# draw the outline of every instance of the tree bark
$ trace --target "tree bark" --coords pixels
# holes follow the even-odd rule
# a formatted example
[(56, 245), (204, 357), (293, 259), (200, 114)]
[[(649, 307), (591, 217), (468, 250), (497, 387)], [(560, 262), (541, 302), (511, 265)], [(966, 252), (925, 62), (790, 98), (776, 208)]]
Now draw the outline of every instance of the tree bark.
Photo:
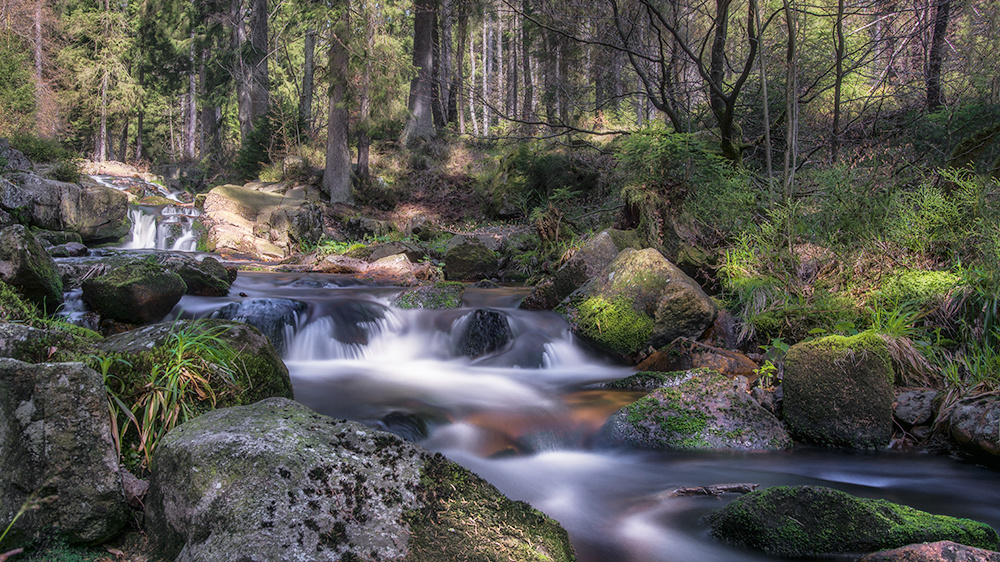
[[(521, 60), (523, 80), (523, 100), (521, 104), (522, 118), (525, 121), (532, 121), (534, 117), (534, 99), (533, 82), (531, 72), (531, 35), (529, 30), (527, 18), (523, 18), (521, 28)], [(532, 3), (528, 0), (522, 0), (521, 8), (525, 14), (529, 13)], [(531, 135), (531, 126), (525, 125), (526, 128), (525, 133)]]
[[(364, 65), (364, 69), (360, 80), (358, 94), (359, 112), (357, 128), (357, 149), (358, 157), (356, 174), (363, 186), (369, 178), (370, 137), (371, 101), (372, 65), (369, 59)], [(366, 21), (365, 32), (365, 52), (371, 57), (375, 48), (375, 34), (376, 22), (375, 13), (376, 7), (369, 2), (364, 9)]]
[(453, 87), (455, 95), (457, 95), (456, 110), (459, 127), (459, 133), (464, 135), (466, 131), (465, 107), (466, 103), (466, 87), (464, 83), (464, 61), (468, 40), (468, 32), (467, 28), (468, 18), (465, 7), (463, 6), (458, 18), (458, 31), (459, 41), (456, 53), (456, 62), (453, 74)]
[(350, 31), (349, 14), (349, 0), (337, 0), (332, 7), (335, 12), (330, 40), (329, 57), (330, 84), (329, 93), (329, 112), (325, 170), (322, 183), (323, 190), (332, 203), (350, 203), (352, 199), (351, 194), (351, 162), (348, 144), (348, 117), (347, 102), (350, 55), (348, 48)]
[(313, 95), (314, 63), (314, 57), (316, 37), (316, 30), (310, 27), (306, 32), (304, 42), (304, 55), (302, 87), (299, 103), (299, 112), (300, 118), (307, 132), (311, 132), (313, 127), (313, 117), (312, 113)]
[(250, 40), (252, 49), (251, 88), (251, 122), (266, 114), (269, 108), (268, 47), (268, 0), (253, 0), (250, 22)]
[(197, 151), (198, 144), (197, 133), (197, 88), (195, 56), (195, 33), (193, 28), (190, 33), (191, 43), (189, 50), (189, 61), (190, 65), (188, 85), (187, 116), (185, 140), (185, 157), (190, 160), (196, 160), (198, 156)]
[(797, 36), (796, 14), (791, 4), (791, 0), (783, 0), (783, 6), (785, 14), (787, 37), (786, 64), (786, 145), (784, 159), (784, 178), (783, 201), (786, 205), (790, 201), (795, 172), (797, 167), (797, 138), (799, 119), (797, 64)]
[(107, 97), (109, 76), (106, 70), (102, 75), (100, 95), (100, 113), (99, 130), (96, 141), (95, 152), (95, 159), (99, 162), (103, 162), (107, 160), (107, 116), (108, 110)]
[(842, 87), (844, 76), (845, 39), (843, 29), (843, 22), (845, 14), (845, 0), (838, 0), (835, 24), (835, 65), (833, 111), (833, 118), (831, 136), (831, 163), (835, 165), (838, 161), (841, 142), (841, 135)]
[(436, 132), (433, 122), (432, 99), (433, 62), (433, 29), (436, 11), (436, 0), (415, 0), (413, 64), (417, 69), (417, 74), (411, 81), (408, 103), (409, 115), (403, 131), (402, 140), (408, 145), (419, 138), (427, 138), (435, 136)]
[(941, 86), (941, 70), (944, 57), (947, 28), (949, 21), (951, 0), (939, 0), (935, 16), (932, 40), (928, 60), (926, 83), (926, 104), (928, 112), (933, 112), (940, 108), (944, 101)]

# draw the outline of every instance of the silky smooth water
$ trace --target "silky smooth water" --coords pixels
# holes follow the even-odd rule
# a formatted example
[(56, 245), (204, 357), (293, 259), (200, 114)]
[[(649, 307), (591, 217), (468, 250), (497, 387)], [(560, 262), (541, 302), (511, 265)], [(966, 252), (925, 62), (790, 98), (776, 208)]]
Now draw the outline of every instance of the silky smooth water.
[[(307, 303), (306, 311), (284, 329), (287, 363), (297, 400), (323, 414), (360, 421), (379, 428), (389, 414), (424, 419), (430, 431), (419, 444), (442, 453), (485, 478), (511, 498), (525, 501), (559, 521), (569, 531), (581, 561), (688, 561), (771, 560), (768, 556), (732, 548), (712, 540), (701, 518), (736, 497), (670, 497), (665, 493), (679, 487), (750, 481), (764, 486), (808, 484), (828, 486), (861, 496), (882, 498), (934, 513), (973, 518), (1000, 528), (1000, 479), (996, 472), (946, 457), (893, 451), (857, 452), (803, 448), (783, 452), (742, 454), (637, 451), (604, 449), (595, 444), (596, 433), (610, 414), (642, 394), (599, 389), (600, 383), (633, 373), (592, 351), (571, 335), (564, 321), (555, 313), (515, 309), (525, 291), (510, 289), (468, 289), (461, 310), (397, 310), (388, 303), (402, 289), (366, 286), (344, 276), (243, 273), (239, 277), (227, 298), (184, 297), (173, 316), (203, 317), (230, 302), (256, 298), (285, 298)], [(457, 353), (457, 341), (470, 313), (480, 307), (506, 313), (515, 339), (498, 353), (472, 360)]]

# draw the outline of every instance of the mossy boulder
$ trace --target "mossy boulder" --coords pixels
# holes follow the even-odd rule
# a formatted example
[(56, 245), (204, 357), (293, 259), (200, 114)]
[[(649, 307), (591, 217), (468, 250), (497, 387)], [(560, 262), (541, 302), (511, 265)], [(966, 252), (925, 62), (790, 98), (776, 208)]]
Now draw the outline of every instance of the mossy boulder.
[(130, 324), (146, 324), (158, 321), (168, 314), (186, 292), (187, 287), (181, 276), (156, 262), (155, 258), (150, 257), (131, 261), (113, 268), (105, 274), (87, 279), (82, 284), (84, 301), (103, 318)]
[(679, 337), (697, 338), (712, 324), (717, 313), (716, 305), (693, 280), (653, 249), (639, 251), (628, 248), (619, 253), (598, 277), (593, 278), (566, 299), (557, 309), (569, 321), (574, 332), (605, 350), (625, 356), (631, 356), (648, 346), (659, 348)]
[(783, 381), (783, 419), (794, 439), (815, 444), (859, 448), (882, 448), (888, 445), (892, 432), (893, 370), (885, 341), (875, 333), (866, 332), (852, 337), (830, 336), (792, 346), (785, 358)]
[(80, 363), (54, 363), (30, 364), (10, 359), (0, 359), (0, 472), (0, 520), (6, 526), (24, 505), (28, 508), (9, 530), (3, 544), (5, 551), (23, 545), (42, 532), (55, 532), (71, 543), (96, 543), (111, 538), (125, 526), (129, 511), (123, 495), (117, 455), (112, 439), (108, 417), (107, 395), (101, 375)]
[(922, 308), (932, 306), (940, 305), (943, 300), (961, 284), (961, 277), (953, 273), (946, 271), (911, 270), (898, 272), (884, 281), (881, 287), (874, 295), (878, 300), (891, 305), (900, 305), (909, 303)]
[(540, 282), (520, 304), (520, 308), (531, 309), (551, 309), (590, 279), (601, 274), (604, 269), (613, 261), (620, 251), (626, 248), (641, 249), (641, 242), (634, 231), (624, 231), (607, 228), (590, 239), (581, 247), (549, 278)]
[(155, 454), (147, 503), (147, 528), (151, 542), (163, 557), (221, 561), (310, 560), (573, 560), (573, 553), (566, 533), (558, 524), (523, 503), (510, 501), (479, 477), (441, 457), (392, 435), (353, 422), (333, 420), (286, 399), (269, 399), (250, 406), (214, 410), (172, 430), (160, 444)]
[(992, 550), (998, 547), (998, 533), (988, 525), (971, 520), (931, 514), (883, 500), (860, 498), (829, 488), (813, 486), (778, 486), (748, 493), (709, 515), (707, 519), (715, 538), (739, 546), (785, 557), (822, 557), (840, 554), (862, 554), (916, 543), (949, 540), (966, 545)]
[(119, 334), (98, 342), (97, 347), (105, 354), (127, 357), (132, 366), (124, 381), (126, 385), (141, 386), (153, 365), (164, 363), (164, 351), (171, 343), (171, 334), (179, 332), (200, 333), (210, 333), (234, 352), (237, 358), (237, 387), (226, 393), (220, 393), (217, 406), (243, 405), (252, 403), (268, 397), (294, 397), (287, 368), (275, 350), (269, 339), (254, 327), (240, 322), (214, 319), (204, 319), (195, 321), (183, 320), (155, 324)]
[(393, 298), (392, 303), (396, 307), (406, 309), (420, 308), (425, 309), (451, 309), (460, 307), (466, 286), (459, 282), (447, 281), (439, 282), (429, 285), (424, 285), (405, 290), (401, 292)]
[(497, 275), (499, 267), (499, 258), (497, 254), (474, 236), (456, 235), (447, 245), (444, 257), (444, 270), (445, 278), (450, 281), (476, 281), (483, 278), (491, 278)]
[(12, 225), (0, 231), (0, 279), (17, 288), (23, 295), (43, 312), (53, 313), (63, 301), (63, 285), (58, 270), (52, 258), (41, 246), (33, 235), (22, 225)]
[(128, 233), (130, 224), (127, 218), (127, 196), (119, 190), (98, 184), (85, 177), (78, 183), (70, 183), (44, 178), (32, 173), (18, 173), (11, 176), (31, 201), (25, 212), (26, 222), (41, 229), (57, 231), (70, 231), (79, 233), (84, 242), (101, 242), (116, 241)]
[(613, 414), (601, 429), (599, 440), (606, 445), (669, 450), (726, 450), (749, 451), (786, 449), (792, 445), (791, 440), (778, 420), (746, 391), (747, 381), (742, 377), (731, 378), (712, 371), (689, 371), (662, 375), (658, 377), (644, 376), (643, 381), (660, 379), (664, 384), (653, 392)]

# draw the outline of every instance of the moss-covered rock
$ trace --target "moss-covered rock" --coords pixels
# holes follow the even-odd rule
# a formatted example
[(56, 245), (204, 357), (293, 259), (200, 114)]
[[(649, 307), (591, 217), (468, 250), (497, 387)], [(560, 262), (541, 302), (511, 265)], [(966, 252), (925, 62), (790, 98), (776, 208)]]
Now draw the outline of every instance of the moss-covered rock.
[(933, 306), (938, 304), (961, 283), (961, 278), (956, 274), (946, 271), (909, 270), (898, 272), (886, 279), (874, 296), (881, 301), (897, 305), (909, 303), (922, 307)]
[(10, 529), (3, 543), (4, 551), (23, 545), (38, 533), (54, 531), (71, 543), (96, 543), (110, 538), (124, 527), (128, 514), (118, 470), (118, 457), (113, 443), (108, 420), (107, 397), (101, 375), (80, 363), (47, 363), (34, 365), (10, 359), (0, 359), (0, 471), (0, 522), (11, 523), (22, 506), (28, 508)]
[(731, 378), (712, 371), (690, 371), (662, 375), (663, 386), (612, 415), (601, 429), (600, 441), (607, 445), (672, 450), (774, 450), (788, 448), (792, 443), (780, 422), (746, 391), (747, 380), (741, 377)]
[(884, 340), (875, 334), (868, 332), (852, 337), (830, 336), (792, 346), (785, 358), (783, 381), (784, 396), (783, 407), (783, 418), (793, 438), (817, 444), (861, 448), (881, 448), (888, 445), (892, 431), (893, 372), (888, 350)]
[(508, 500), (490, 485), (461, 467), (395, 436), (351, 422), (332, 420), (289, 400), (269, 399), (250, 406), (217, 410), (177, 427), (161, 443), (154, 459), (147, 509), (149, 538), (163, 556), (172, 559), (182, 552), (190, 559), (259, 561), (280, 559), (323, 560), (573, 560), (573, 553), (566, 534), (555, 522), (525, 504)]
[(590, 279), (599, 275), (611, 263), (621, 250), (626, 248), (641, 249), (641, 242), (635, 232), (607, 229), (597, 234), (576, 251), (550, 278), (540, 282), (520, 304), (521, 309), (551, 309)]
[(459, 282), (447, 281), (415, 287), (401, 292), (392, 300), (393, 306), (405, 309), (421, 308), (426, 309), (445, 309), (460, 308), (465, 289), (465, 285)]
[(185, 283), (186, 289), (185, 294), (201, 296), (225, 296), (229, 293), (231, 282), (228, 270), (213, 257), (209, 256), (199, 260), (187, 255), (162, 253), (157, 255), (157, 261), (171, 271), (178, 274)]
[(698, 338), (713, 321), (717, 312), (715, 304), (696, 283), (654, 249), (638, 251), (629, 248), (620, 252), (599, 277), (594, 277), (569, 297), (557, 309), (570, 323), (574, 332), (608, 351), (629, 357), (649, 345), (659, 348), (679, 337)]
[(499, 267), (499, 257), (495, 252), (473, 236), (456, 235), (447, 245), (444, 257), (444, 273), (447, 280), (454, 281), (474, 281), (484, 278), (491, 278), (497, 275)]
[(33, 235), (22, 225), (12, 225), (0, 231), (0, 279), (15, 287), (42, 311), (50, 313), (54, 312), (63, 301), (63, 285), (54, 261), (44, 250)]
[(786, 557), (816, 557), (840, 554), (858, 554), (899, 547), (914, 543), (948, 540), (980, 548), (997, 549), (998, 533), (988, 525), (971, 520), (930, 514), (884, 500), (860, 498), (829, 488), (810, 486), (780, 486), (752, 492), (741, 497), (707, 517), (714, 537), (725, 542)]
[(179, 301), (186, 291), (186, 285), (181, 276), (157, 263), (154, 256), (131, 261), (116, 267), (103, 275), (87, 279), (82, 283), (84, 301), (104, 318), (132, 324), (144, 324), (161, 320)]
[(953, 440), (968, 453), (985, 461), (992, 466), (1000, 466), (1000, 399), (994, 395), (988, 395), (964, 400), (955, 405), (948, 419), (948, 430)]

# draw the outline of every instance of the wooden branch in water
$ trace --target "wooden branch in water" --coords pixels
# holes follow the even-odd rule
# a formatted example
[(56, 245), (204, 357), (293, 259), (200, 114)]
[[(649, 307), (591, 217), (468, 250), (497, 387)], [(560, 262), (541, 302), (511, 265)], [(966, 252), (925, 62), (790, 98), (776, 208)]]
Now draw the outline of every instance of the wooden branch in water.
[(679, 488), (659, 494), (661, 498), (685, 496), (693, 496), (704, 495), (716, 497), (725, 493), (738, 493), (742, 494), (751, 492), (757, 489), (759, 485), (754, 483), (733, 483), (729, 484), (718, 484), (706, 486), (700, 486)]

